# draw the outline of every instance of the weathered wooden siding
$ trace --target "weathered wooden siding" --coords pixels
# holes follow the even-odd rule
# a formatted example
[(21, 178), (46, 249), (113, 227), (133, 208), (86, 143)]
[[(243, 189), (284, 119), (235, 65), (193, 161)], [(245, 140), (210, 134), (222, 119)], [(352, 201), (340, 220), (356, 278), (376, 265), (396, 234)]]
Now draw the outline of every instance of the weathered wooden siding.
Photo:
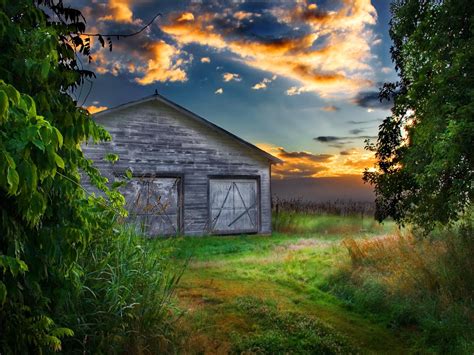
[[(122, 175), (127, 168), (131, 168), (134, 175), (177, 176), (182, 177), (183, 191), (183, 213), (182, 232), (187, 235), (200, 235), (208, 233), (209, 223), (209, 204), (208, 199), (209, 179), (214, 176), (259, 177), (260, 203), (260, 233), (271, 233), (271, 206), (269, 161), (256, 151), (241, 144), (233, 138), (214, 130), (159, 101), (153, 100), (106, 113), (97, 118), (98, 122), (107, 128), (113, 138), (112, 142), (96, 145), (90, 144), (84, 147), (85, 155), (94, 160), (104, 174), (113, 182), (114, 176)], [(103, 160), (106, 153), (117, 153), (121, 159), (113, 165)]]

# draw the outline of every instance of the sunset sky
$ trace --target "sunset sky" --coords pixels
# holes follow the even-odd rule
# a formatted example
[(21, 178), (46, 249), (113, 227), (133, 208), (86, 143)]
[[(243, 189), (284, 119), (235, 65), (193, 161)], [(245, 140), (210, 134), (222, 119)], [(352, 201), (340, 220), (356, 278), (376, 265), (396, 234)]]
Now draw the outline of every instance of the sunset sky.
[[(353, 179), (358, 188), (362, 171), (373, 164), (373, 156), (363, 149), (365, 138), (375, 138), (380, 121), (389, 114), (389, 105), (378, 103), (377, 92), (382, 82), (397, 80), (389, 54), (390, 40), (388, 36), (389, 2), (384, 0), (297, 1), (231, 1), (71, 0), (71, 5), (81, 8), (86, 19), (89, 33), (129, 33), (138, 30), (158, 13), (163, 14), (150, 27), (138, 36), (113, 41), (113, 51), (104, 50), (94, 51), (94, 61), (89, 67), (98, 74), (92, 85), (86, 85), (78, 96), (79, 103), (95, 111), (151, 95), (155, 89), (166, 97), (283, 159), (286, 163), (273, 168), (274, 179), (288, 181), (287, 189), (304, 181), (317, 187), (324, 181), (333, 181), (348, 187), (348, 179)], [(96, 40), (92, 47), (99, 47)]]

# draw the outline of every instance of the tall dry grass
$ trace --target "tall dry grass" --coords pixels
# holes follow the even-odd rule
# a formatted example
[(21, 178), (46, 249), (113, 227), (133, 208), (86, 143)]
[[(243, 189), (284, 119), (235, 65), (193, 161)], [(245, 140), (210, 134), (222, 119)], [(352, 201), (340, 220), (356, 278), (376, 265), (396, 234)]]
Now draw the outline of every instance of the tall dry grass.
[(349, 253), (350, 262), (342, 264), (332, 280), (331, 290), (345, 301), (348, 306), (371, 315), (396, 329), (408, 329), (412, 332), (414, 349), (418, 351), (431, 351), (445, 353), (472, 353), (474, 348), (474, 242), (472, 227), (469, 223), (453, 229), (446, 229), (429, 238), (421, 238), (410, 232), (369, 239), (359, 239), (347, 238), (342, 243)]

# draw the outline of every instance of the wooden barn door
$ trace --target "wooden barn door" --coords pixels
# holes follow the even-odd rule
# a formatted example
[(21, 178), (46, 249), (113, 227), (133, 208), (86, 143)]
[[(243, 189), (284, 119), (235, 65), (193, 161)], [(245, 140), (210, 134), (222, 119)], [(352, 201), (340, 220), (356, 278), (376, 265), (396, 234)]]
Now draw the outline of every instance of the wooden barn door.
[(168, 177), (138, 177), (129, 182), (124, 193), (127, 203), (127, 207), (131, 220), (139, 226), (141, 230), (150, 236), (171, 235), (179, 234), (180, 230), (180, 178)]
[(225, 234), (254, 233), (259, 231), (259, 204), (257, 179), (219, 179), (210, 179), (209, 187), (210, 231), (215, 234)]

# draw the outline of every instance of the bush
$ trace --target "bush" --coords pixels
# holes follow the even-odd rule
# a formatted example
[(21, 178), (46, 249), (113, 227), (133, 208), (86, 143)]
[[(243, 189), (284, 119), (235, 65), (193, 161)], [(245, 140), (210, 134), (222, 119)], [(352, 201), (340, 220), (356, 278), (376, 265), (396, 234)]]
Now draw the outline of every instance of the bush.
[(76, 331), (73, 340), (66, 340), (64, 346), (69, 352), (142, 353), (153, 353), (162, 352), (172, 347), (173, 325), (176, 315), (175, 308), (171, 298), (184, 268), (178, 268), (171, 260), (172, 245), (163, 241), (157, 242), (137, 235), (134, 228), (129, 227), (122, 229), (112, 236), (99, 238), (92, 242), (87, 252), (80, 261), (83, 270), (82, 289), (63, 311), (63, 319)]

